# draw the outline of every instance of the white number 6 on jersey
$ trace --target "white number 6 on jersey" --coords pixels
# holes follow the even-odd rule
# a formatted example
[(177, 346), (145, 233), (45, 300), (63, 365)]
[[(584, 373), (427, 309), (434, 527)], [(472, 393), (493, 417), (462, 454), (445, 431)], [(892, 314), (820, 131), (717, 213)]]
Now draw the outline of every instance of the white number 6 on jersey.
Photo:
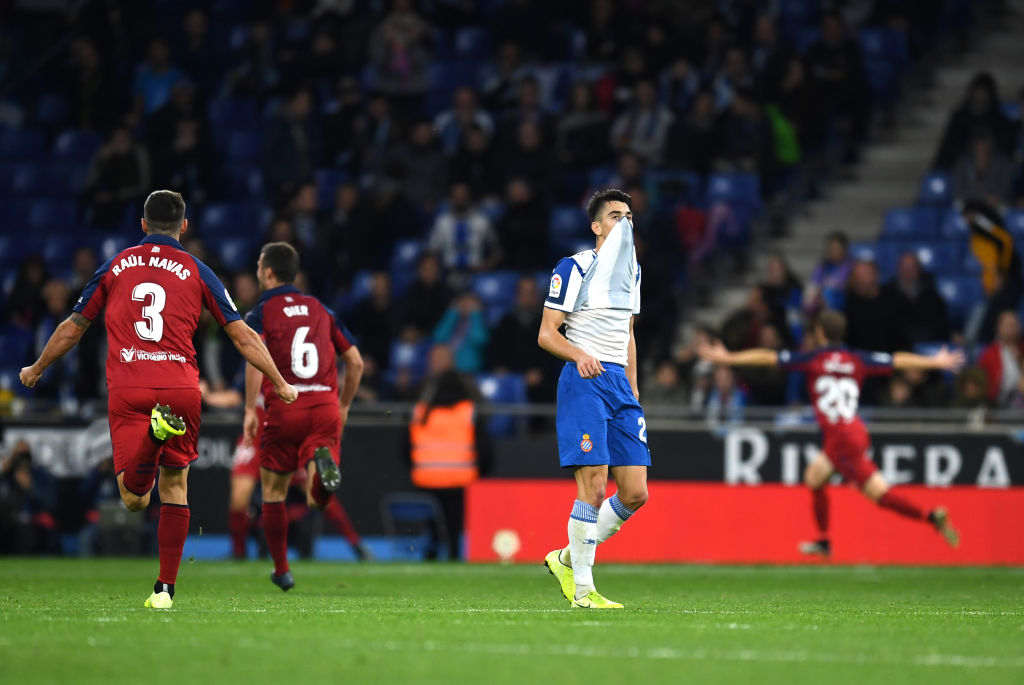
[(314, 377), (318, 370), (318, 352), (314, 343), (304, 340), (310, 329), (308, 326), (302, 326), (296, 330), (291, 347), (291, 369), (297, 377), (305, 379)]
[(166, 292), (160, 285), (155, 283), (144, 282), (136, 285), (132, 292), (132, 301), (146, 302), (148, 296), (152, 298), (148, 305), (144, 305), (141, 312), (145, 321), (135, 321), (135, 330), (140, 339), (150, 341), (158, 341), (162, 339), (163, 327), (163, 320), (161, 313), (166, 303)]

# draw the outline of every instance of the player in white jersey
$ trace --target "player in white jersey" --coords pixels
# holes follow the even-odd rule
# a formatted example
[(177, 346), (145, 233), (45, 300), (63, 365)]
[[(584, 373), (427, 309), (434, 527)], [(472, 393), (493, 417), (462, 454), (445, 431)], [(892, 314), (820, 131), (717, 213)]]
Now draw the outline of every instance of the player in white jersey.
[[(553, 271), (537, 343), (545, 350), (566, 361), (558, 382), (556, 422), (560, 465), (574, 470), (578, 491), (568, 523), (569, 546), (548, 553), (544, 562), (559, 583), (563, 594), (573, 606), (585, 608), (623, 608), (596, 592), (593, 576), (596, 546), (611, 537), (632, 514), (647, 501), (647, 469), (650, 464), (645, 418), (638, 397), (636, 348), (632, 322), (640, 310), (640, 270), (635, 256), (630, 195), (610, 188), (596, 193), (587, 206), (596, 243), (595, 248), (561, 260)], [(617, 494), (605, 499), (609, 469), (617, 485)], [(565, 336), (559, 330), (565, 324)]]

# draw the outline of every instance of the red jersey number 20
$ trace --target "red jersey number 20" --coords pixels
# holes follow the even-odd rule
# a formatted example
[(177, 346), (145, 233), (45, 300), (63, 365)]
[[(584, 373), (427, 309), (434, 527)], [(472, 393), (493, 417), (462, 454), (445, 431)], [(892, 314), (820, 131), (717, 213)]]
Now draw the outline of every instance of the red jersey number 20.
[(814, 386), (815, 393), (818, 399), (816, 404), (819, 412), (827, 418), (830, 423), (849, 422), (855, 418), (857, 412), (860, 391), (857, 383), (853, 378), (832, 376), (825, 375), (818, 378)]

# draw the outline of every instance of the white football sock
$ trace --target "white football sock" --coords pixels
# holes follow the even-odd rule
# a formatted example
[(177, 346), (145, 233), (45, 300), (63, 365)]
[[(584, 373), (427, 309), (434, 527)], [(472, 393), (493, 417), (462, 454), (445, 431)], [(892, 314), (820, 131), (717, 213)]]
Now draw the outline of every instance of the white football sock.
[(605, 500), (600, 507), (597, 522), (597, 543), (601, 544), (615, 534), (623, 524), (634, 512), (630, 510), (621, 502), (617, 494)]
[(594, 590), (593, 567), (595, 561), (598, 508), (576, 499), (568, 524), (569, 546), (576, 589), (576, 598), (582, 597)]

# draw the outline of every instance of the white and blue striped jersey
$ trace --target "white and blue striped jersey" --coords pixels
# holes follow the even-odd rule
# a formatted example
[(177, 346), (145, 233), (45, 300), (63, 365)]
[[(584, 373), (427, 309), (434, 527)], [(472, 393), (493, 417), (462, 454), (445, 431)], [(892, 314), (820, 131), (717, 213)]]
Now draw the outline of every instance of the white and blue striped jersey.
[(566, 312), (566, 337), (574, 345), (601, 361), (627, 365), (630, 318), (640, 312), (640, 292), (641, 272), (636, 259), (631, 221), (624, 218), (612, 229), (599, 251), (588, 250), (560, 260), (552, 274), (545, 307)]

